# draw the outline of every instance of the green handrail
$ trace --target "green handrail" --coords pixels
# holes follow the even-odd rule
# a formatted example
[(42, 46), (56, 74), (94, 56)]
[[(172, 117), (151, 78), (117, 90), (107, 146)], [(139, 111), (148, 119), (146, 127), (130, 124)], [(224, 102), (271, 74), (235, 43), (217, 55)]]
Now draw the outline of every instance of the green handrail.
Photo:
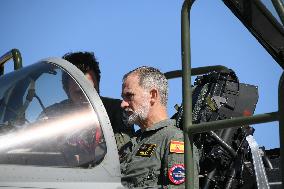
[(18, 70), (18, 69), (22, 68), (22, 59), (20, 51), (17, 49), (13, 49), (11, 50), (3, 55), (3, 56), (0, 57), (0, 75), (3, 75), (4, 73), (4, 64), (11, 59), (13, 59), (14, 65), (14, 70)]
[(209, 122), (205, 122), (198, 124), (194, 124), (194, 127), (191, 127), (188, 132), (193, 133), (198, 133), (210, 131), (214, 130), (225, 129), (235, 127), (239, 127), (245, 125), (257, 124), (262, 123), (277, 121), (279, 120), (279, 116), (280, 117), (278, 112), (270, 112), (272, 113), (268, 113), (251, 116), (245, 117), (240, 117), (229, 119), (215, 121)]
[(192, 125), (192, 102), (191, 79), (191, 63), (190, 40), (190, 20), (189, 16), (190, 16), (189, 12), (193, 1), (185, 0), (182, 7), (181, 14), (181, 36), (182, 50), (181, 54), (182, 58), (182, 92), (184, 111), (184, 121), (183, 125), (184, 135), (184, 139), (185, 151), (184, 155), (185, 165), (185, 189), (194, 189), (195, 183), (194, 183), (196, 176), (194, 173), (193, 149), (193, 143), (191, 142), (193, 138), (192, 135), (187, 132)]

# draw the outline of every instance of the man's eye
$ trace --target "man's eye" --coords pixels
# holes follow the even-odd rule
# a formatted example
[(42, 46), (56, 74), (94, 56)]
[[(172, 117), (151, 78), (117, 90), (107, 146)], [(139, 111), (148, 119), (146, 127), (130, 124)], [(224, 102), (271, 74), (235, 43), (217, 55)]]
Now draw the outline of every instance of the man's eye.
[(124, 95), (124, 99), (129, 100), (133, 99), (134, 95), (133, 93), (128, 93)]

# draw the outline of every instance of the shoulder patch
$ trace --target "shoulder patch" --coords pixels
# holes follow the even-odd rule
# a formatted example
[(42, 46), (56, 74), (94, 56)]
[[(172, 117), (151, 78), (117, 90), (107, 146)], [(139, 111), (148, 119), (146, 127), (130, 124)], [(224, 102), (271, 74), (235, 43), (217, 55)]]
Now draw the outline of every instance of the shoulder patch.
[(157, 145), (155, 144), (145, 144), (145, 143), (141, 145), (136, 154), (136, 156), (147, 157), (151, 157), (152, 153), (154, 152)]
[(177, 185), (181, 184), (185, 182), (185, 172), (184, 165), (182, 164), (175, 164), (169, 169), (168, 174), (168, 176), (170, 180), (172, 183)]
[(184, 153), (184, 142), (171, 140), (170, 145), (170, 152), (175, 153)]

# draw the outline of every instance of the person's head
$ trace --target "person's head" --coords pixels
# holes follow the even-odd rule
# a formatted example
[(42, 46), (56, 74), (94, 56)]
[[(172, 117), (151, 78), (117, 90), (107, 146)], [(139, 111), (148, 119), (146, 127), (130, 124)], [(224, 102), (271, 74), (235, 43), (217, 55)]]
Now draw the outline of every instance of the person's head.
[(151, 67), (144, 66), (133, 70), (123, 76), (122, 95), (123, 100), (120, 106), (126, 111), (128, 124), (138, 124), (143, 130), (143, 127), (147, 127), (152, 124), (167, 118), (166, 110), (168, 98), (168, 83), (166, 77), (158, 69)]
[(63, 72), (62, 77), (63, 88), (68, 97), (73, 103), (78, 104), (79, 104), (86, 101), (86, 97), (85, 97), (83, 92), (82, 91), (79, 86), (73, 78), (65, 72)]
[[(71, 52), (73, 53), (68, 53), (63, 56), (62, 58), (68, 61), (74, 65), (84, 73), (88, 80), (89, 80), (93, 83), (94, 87), (97, 91), (99, 93), (100, 74), (101, 74), (99, 67), (99, 62), (97, 61), (95, 56), (93, 52)], [(67, 91), (69, 92), (67, 83), (65, 83)], [(64, 85), (64, 80), (63, 83)]]

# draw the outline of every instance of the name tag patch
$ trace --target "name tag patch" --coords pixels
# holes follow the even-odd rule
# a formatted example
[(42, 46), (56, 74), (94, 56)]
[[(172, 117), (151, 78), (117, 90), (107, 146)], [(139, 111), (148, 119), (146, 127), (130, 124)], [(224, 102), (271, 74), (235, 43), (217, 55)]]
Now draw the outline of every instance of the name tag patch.
[(171, 140), (170, 147), (170, 152), (175, 153), (184, 153), (184, 142)]
[(168, 172), (168, 176), (170, 180), (172, 183), (177, 185), (181, 184), (185, 182), (185, 172), (184, 165), (182, 164), (176, 164), (172, 166)]
[(147, 157), (151, 157), (152, 154), (155, 150), (157, 145), (155, 144), (145, 144), (145, 143), (141, 145), (136, 154), (136, 156)]

